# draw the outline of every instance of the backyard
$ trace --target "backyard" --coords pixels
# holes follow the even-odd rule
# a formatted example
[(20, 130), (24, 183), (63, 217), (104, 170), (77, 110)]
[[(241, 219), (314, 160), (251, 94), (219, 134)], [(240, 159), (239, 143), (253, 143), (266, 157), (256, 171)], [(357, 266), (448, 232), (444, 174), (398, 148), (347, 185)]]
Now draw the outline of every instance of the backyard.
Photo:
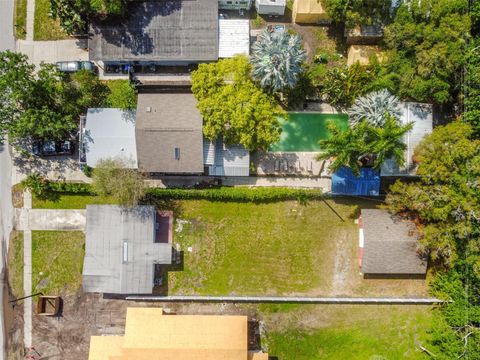
[(32, 231), (32, 292), (42, 292), (47, 295), (53, 295), (75, 293), (81, 287), (82, 279), (82, 272), (84, 252), (84, 245), (85, 241), (83, 232), (75, 231)]

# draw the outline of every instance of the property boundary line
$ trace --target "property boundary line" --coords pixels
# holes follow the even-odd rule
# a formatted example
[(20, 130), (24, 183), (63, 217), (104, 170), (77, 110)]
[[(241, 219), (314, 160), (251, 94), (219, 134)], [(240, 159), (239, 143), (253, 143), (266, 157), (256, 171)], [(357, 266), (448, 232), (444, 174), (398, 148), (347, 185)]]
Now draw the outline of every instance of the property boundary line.
[(326, 304), (375, 304), (398, 305), (427, 305), (440, 304), (448, 301), (435, 298), (375, 298), (369, 297), (365, 298), (359, 297), (285, 297), (263, 296), (163, 296), (134, 295), (125, 297), (126, 300), (141, 301), (176, 302), (193, 302), (216, 303), (273, 303)]

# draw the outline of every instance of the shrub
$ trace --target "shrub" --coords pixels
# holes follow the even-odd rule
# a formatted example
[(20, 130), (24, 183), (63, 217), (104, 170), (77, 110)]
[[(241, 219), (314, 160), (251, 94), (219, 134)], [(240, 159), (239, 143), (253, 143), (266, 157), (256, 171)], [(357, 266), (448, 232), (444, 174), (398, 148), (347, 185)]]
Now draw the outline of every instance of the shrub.
[(38, 172), (34, 172), (26, 177), (22, 182), (22, 186), (30, 191), (34, 195), (39, 198), (43, 199), (47, 198), (51, 190), (51, 186), (50, 182), (46, 179)]
[(135, 109), (137, 105), (137, 91), (134, 85), (128, 80), (111, 80), (106, 82), (106, 84), (110, 90), (110, 94), (108, 95), (106, 100), (107, 106), (114, 108), (129, 109)]

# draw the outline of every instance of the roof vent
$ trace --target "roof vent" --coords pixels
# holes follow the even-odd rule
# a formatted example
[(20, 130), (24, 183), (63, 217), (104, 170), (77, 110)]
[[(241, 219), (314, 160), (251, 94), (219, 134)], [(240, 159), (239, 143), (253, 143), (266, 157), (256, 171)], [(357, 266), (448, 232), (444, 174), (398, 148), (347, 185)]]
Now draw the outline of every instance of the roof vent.
[(151, 111), (151, 107), (149, 106), (146, 107), (146, 112), (150, 113)]

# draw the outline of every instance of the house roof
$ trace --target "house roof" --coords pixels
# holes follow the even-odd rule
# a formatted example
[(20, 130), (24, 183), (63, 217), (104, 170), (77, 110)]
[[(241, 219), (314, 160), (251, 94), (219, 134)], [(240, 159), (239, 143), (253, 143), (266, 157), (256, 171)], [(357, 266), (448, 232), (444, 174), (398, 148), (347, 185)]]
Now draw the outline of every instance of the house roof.
[(322, 4), (322, 0), (295, 0), (295, 12), (301, 14), (322, 14), (326, 13), (326, 11)]
[(400, 121), (404, 124), (413, 123), (413, 128), (405, 135), (404, 140), (407, 147), (405, 154), (405, 165), (401, 167), (392, 159), (388, 159), (381, 165), (381, 176), (397, 176), (416, 175), (417, 164), (413, 160), (414, 151), (424, 137), (432, 132), (433, 128), (433, 108), (432, 104), (409, 102), (400, 102), (399, 105), (401, 112)]
[(117, 293), (122, 294), (142, 294), (151, 293), (153, 285), (153, 276), (154, 264), (170, 264), (172, 257), (172, 246), (168, 243), (155, 243), (156, 227), (156, 209), (152, 206), (139, 206), (129, 209), (114, 205), (87, 205), (86, 218), (86, 237), (85, 254), (83, 270), (83, 287), (86, 292)]
[(393, 275), (406, 274), (410, 275), (415, 274), (421, 275), (425, 274), (427, 265), (425, 261), (419, 257), (416, 250), (418, 243), (418, 233), (413, 223), (390, 214), (386, 210), (374, 209), (363, 209), (361, 214), (364, 236), (364, 253), (362, 261), (362, 271), (366, 274), (380, 274)]
[(135, 111), (124, 110), (113, 108), (92, 108), (88, 110), (85, 123), (81, 137), (81, 142), (87, 165), (91, 167), (96, 167), (97, 163), (100, 159), (113, 158), (119, 158), (124, 159), (127, 166), (131, 168), (137, 168), (137, 156), (135, 140)]
[[(197, 102), (191, 93), (171, 92), (169, 93), (140, 93), (138, 97), (136, 132), (137, 155), (139, 168), (147, 172), (170, 173), (203, 173), (203, 149), (202, 118), (196, 106)], [(179, 159), (176, 159), (175, 148), (179, 149)]]
[(218, 0), (181, 0), (173, 1), (161, 0), (140, 2), (134, 1), (128, 3), (127, 17), (117, 17), (113, 19), (104, 21), (93, 21), (90, 26), (89, 55), (91, 60), (129, 60), (184, 61), (215, 61), (218, 57)]
[(229, 58), (241, 54), (249, 56), (250, 42), (250, 28), (248, 19), (219, 19), (219, 58)]
[[(119, 342), (121, 356), (118, 349), (112, 348), (107, 354), (109, 360), (124, 360), (128, 359), (145, 360), (155, 359), (170, 360), (194, 359), (199, 360), (251, 360), (255, 359), (262, 360), (267, 357), (258, 356), (262, 353), (249, 354), (247, 341), (248, 329), (246, 316), (189, 315), (163, 315), (162, 308), (127, 308), (125, 332), (123, 342)], [(103, 360), (103, 358), (95, 357), (98, 348), (107, 349), (107, 346), (100, 345), (101, 337), (92, 337), (93, 343), (90, 348), (89, 360)], [(103, 336), (107, 343), (109, 336)]]

